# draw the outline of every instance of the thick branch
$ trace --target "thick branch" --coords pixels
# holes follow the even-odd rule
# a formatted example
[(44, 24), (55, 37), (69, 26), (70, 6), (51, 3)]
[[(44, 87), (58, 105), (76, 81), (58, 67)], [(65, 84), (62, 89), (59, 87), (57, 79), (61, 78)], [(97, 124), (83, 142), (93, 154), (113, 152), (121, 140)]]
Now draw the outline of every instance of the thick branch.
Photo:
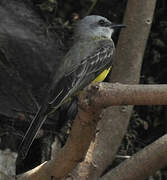
[[(127, 28), (123, 29), (120, 34), (119, 40), (117, 46), (116, 55), (116, 59), (114, 67), (111, 74), (111, 82), (117, 82), (127, 84), (134, 84), (138, 83), (140, 76), (140, 70), (146, 44), (150, 29), (154, 11), (156, 0), (129, 0), (127, 3), (127, 8), (124, 17), (123, 23), (127, 25)], [(78, 168), (78, 179), (94, 180), (98, 179), (105, 170), (112, 162), (113, 158), (114, 159), (127, 128), (133, 107), (129, 106), (120, 107), (110, 107), (106, 108), (101, 121), (98, 126), (99, 132), (94, 142), (94, 148), (89, 149), (89, 155), (85, 160)], [(88, 158), (91, 156), (91, 159)]]
[(111, 105), (166, 105), (167, 103), (167, 85), (126, 85), (118, 83), (113, 84), (105, 83), (100, 83), (102, 84), (93, 85), (93, 93), (88, 89), (86, 96), (90, 96), (89, 95), (90, 92), (91, 99), (91, 103), (102, 108), (107, 107)]
[(160, 138), (156, 141), (139, 152), (137, 153), (129, 159), (125, 161), (108, 173), (102, 178), (100, 179), (103, 180), (137, 180), (146, 179), (146, 178), (154, 173), (158, 170), (162, 168), (167, 165), (167, 155), (166, 157), (167, 151), (167, 135), (164, 135), (164, 136)]
[(99, 119), (98, 114), (99, 116), (100, 110), (89, 108), (88, 105), (81, 102), (79, 106), (78, 113), (76, 118), (73, 124), (71, 132), (65, 145), (56, 156), (56, 158), (45, 163), (29, 171), (22, 175), (17, 179), (22, 180), (50, 180), (52, 176), (53, 178), (57, 180), (63, 177), (69, 173), (77, 164), (83, 160), (91, 141), (93, 138), (96, 130), (96, 126)]
[(69, 173), (84, 157), (85, 153), (86, 153), (91, 141), (95, 135), (96, 127), (97, 123), (100, 118), (99, 115), (102, 109), (107, 106), (116, 105), (121, 105), (125, 103), (128, 104), (137, 104), (144, 105), (149, 104), (156, 105), (163, 104), (167, 104), (167, 85), (126, 85), (115, 83), (117, 84), (100, 83), (102, 84), (94, 84), (88, 87), (84, 92), (80, 98), (79, 108), (77, 116), (75, 120), (72, 128), (71, 133), (64, 147), (61, 149), (56, 158), (45, 163), (34, 169), (27, 172), (20, 177), (20, 179), (41, 180), (49, 180), (53, 175), (55, 179), (59, 179), (63, 177)]

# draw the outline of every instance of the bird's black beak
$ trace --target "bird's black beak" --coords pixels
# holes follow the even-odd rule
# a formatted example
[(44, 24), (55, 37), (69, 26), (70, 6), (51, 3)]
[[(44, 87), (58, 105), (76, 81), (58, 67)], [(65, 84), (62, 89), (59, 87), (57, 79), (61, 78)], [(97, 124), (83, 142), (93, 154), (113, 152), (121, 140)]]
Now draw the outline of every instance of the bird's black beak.
[(123, 24), (112, 24), (111, 23), (110, 28), (115, 29), (125, 28), (127, 26)]

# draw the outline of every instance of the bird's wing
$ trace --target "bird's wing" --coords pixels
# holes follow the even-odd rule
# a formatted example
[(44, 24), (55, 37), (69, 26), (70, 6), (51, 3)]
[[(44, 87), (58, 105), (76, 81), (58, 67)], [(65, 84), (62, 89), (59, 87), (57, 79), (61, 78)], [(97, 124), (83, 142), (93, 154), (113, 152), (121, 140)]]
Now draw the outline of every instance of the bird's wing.
[(54, 89), (52, 99), (49, 104), (53, 104), (53, 106), (57, 108), (69, 97), (86, 86), (90, 83), (101, 73), (107, 68), (109, 68), (112, 64), (113, 60), (113, 56), (115, 48), (113, 42), (109, 40), (105, 41), (106, 42), (101, 41), (96, 49), (88, 56), (82, 59), (81, 60), (79, 64), (73, 66), (71, 69), (67, 71), (57, 84), (55, 88)]
[[(53, 88), (53, 94), (46, 94), (43, 104), (34, 118), (22, 141), (20, 145), (19, 152), (20, 156), (24, 158), (27, 154), (28, 150), (32, 143), (38, 131), (46, 119), (48, 115), (50, 109), (50, 105), (55, 107), (55, 110), (62, 105), (63, 102), (76, 92), (80, 90), (86, 86), (93, 81), (96, 77), (97, 76), (107, 68), (108, 68), (112, 65), (114, 49), (114, 46), (113, 42), (108, 40), (108, 41), (103, 42), (102, 40), (94, 50), (90, 53), (86, 51), (84, 52), (82, 50), (83, 56), (87, 52), (89, 55), (76, 61), (75, 57), (77, 57), (77, 54), (73, 53), (73, 50), (71, 54), (74, 54), (73, 59), (71, 56), (68, 60), (68, 57), (67, 60), (75, 61), (73, 62), (69, 62), (69, 67), (65, 66), (64, 71), (60, 68), (56, 73), (60, 76), (61, 73), (61, 78), (56, 78), (56, 82), (54, 87)], [(57, 75), (55, 75), (55, 79), (56, 77)], [(79, 55), (80, 57), (80, 52)]]

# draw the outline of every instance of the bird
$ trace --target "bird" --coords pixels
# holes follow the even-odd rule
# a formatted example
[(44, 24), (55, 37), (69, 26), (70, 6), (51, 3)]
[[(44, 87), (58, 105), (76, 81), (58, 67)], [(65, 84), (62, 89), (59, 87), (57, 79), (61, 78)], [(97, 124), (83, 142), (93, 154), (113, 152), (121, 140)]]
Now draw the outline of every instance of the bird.
[(74, 96), (84, 88), (93, 82), (100, 82), (104, 80), (109, 72), (112, 66), (114, 58), (115, 50), (115, 46), (112, 37), (115, 29), (120, 29), (126, 26), (123, 24), (117, 24), (113, 23), (106, 18), (98, 15), (89, 15), (80, 20), (77, 24), (74, 31), (74, 41), (72, 46), (66, 54), (61, 60), (59, 66), (55, 69), (49, 84), (48, 90), (39, 109), (31, 123), (21, 143), (20, 144), (18, 153), (20, 157), (25, 158), (30, 147), (36, 136), (38, 131), (41, 127), (47, 118), (49, 114), (56, 110), (64, 103), (69, 99)]

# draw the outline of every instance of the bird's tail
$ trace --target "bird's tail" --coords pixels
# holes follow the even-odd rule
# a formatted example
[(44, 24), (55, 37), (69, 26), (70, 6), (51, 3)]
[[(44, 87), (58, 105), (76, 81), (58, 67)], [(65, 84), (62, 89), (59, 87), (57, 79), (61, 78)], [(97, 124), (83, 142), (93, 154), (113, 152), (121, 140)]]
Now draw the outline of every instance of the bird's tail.
[(38, 131), (41, 127), (45, 121), (48, 115), (47, 116), (48, 108), (48, 104), (43, 104), (39, 109), (36, 115), (32, 121), (22, 141), (19, 147), (19, 148), (18, 152), (20, 157), (23, 159), (25, 158), (31, 145), (34, 140), (36, 136)]

